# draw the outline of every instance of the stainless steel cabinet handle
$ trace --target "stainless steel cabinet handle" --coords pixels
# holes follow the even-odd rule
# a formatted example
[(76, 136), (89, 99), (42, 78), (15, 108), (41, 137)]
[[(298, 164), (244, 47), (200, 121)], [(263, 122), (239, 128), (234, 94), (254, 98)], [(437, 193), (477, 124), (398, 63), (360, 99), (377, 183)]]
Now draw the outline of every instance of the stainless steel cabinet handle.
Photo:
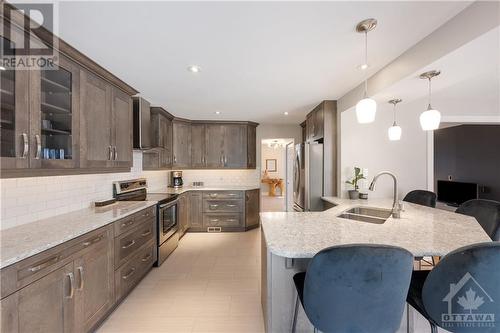
[(40, 135), (36, 134), (35, 136), (37, 148), (36, 152), (35, 159), (40, 159), (41, 155), (41, 140)]
[(59, 260), (59, 256), (54, 256), (40, 263), (36, 266), (30, 267), (28, 270), (32, 272), (36, 272), (51, 265), (55, 263)]
[(223, 160), (223, 156), (221, 153), (220, 160), (221, 165), (225, 164), (224, 163)]
[(122, 276), (122, 279), (126, 280), (127, 279), (132, 276), (135, 272), (135, 268), (133, 266), (131, 269), (126, 275)]
[(135, 240), (130, 241), (128, 244), (122, 246), (122, 249), (126, 249), (132, 246), (136, 243)]
[(117, 148), (115, 145), (113, 148), (113, 160), (117, 160), (118, 159), (118, 155)]
[(24, 158), (26, 158), (28, 154), (29, 151), (29, 147), (28, 136), (26, 133), (22, 133), (23, 145), (23, 149), (21, 157)]
[(209, 209), (214, 210), (216, 210), (217, 209), (219, 205), (217, 204), (210, 204), (209, 207)]
[(143, 237), (150, 235), (152, 232), (150, 228), (148, 231), (141, 234), (142, 238)]
[(216, 193), (211, 193), (208, 195), (212, 198), (216, 198), (218, 194)]
[(225, 206), (229, 207), (233, 208), (231, 207), (235, 207), (238, 205), (232, 204), (228, 204)]
[(121, 225), (121, 227), (125, 227), (129, 226), (134, 223), (134, 220), (132, 219), (126, 222), (123, 222)]
[(230, 193), (226, 195), (230, 196), (237, 196), (237, 194), (233, 193)]
[(152, 254), (148, 254), (148, 255), (142, 258), (141, 261), (144, 262), (148, 261), (152, 256), (150, 255)]
[(176, 163), (177, 162), (176, 157), (174, 154), (173, 159), (173, 163)]
[(227, 157), (228, 156), (224, 155), (224, 166), (227, 166)]
[(80, 281), (79, 285), (78, 290), (82, 290), (84, 286), (84, 270), (82, 266), (78, 266), (80, 267), (77, 267), (77, 269), (79, 273), (79, 277)]
[(234, 219), (228, 219), (226, 221), (231, 222), (235, 222), (238, 220)]
[(70, 292), (68, 296), (65, 297), (69, 299), (73, 298), (74, 294), (74, 275), (71, 271), (70, 273), (67, 273), (68, 279), (69, 277), (70, 288)]
[(112, 146), (110, 146), (112, 145), (108, 146), (108, 160), (112, 160), (113, 155), (112, 150)]
[(83, 242), (83, 246), (87, 247), (88, 246), (92, 244), (94, 244), (98, 242), (103, 239), (103, 236), (101, 235), (98, 236), (88, 241)]
[(218, 219), (210, 219), (210, 222), (217, 222), (220, 220)]

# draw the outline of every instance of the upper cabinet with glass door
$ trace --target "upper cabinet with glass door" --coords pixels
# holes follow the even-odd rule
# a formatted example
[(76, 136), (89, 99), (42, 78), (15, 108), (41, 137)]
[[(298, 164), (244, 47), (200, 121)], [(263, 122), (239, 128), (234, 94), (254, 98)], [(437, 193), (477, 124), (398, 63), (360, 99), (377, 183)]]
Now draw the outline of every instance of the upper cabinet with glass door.
[[(28, 71), (18, 71), (2, 66), (0, 69), (0, 90), (1, 94), (0, 101), (1, 106), (0, 117), (0, 164), (2, 169), (20, 169), (29, 167), (29, 99), (28, 94), (29, 78)], [(0, 35), (0, 53), (2, 57), (15, 56), (15, 42)], [(12, 39), (21, 41), (22, 33), (13, 29), (11, 33)]]
[(32, 73), (31, 84), (34, 93), (32, 104), (32, 137), (35, 143), (34, 152), (31, 156), (31, 167), (40, 168), (75, 168), (78, 163), (79, 113), (79, 67), (61, 55), (57, 69), (40, 70)]

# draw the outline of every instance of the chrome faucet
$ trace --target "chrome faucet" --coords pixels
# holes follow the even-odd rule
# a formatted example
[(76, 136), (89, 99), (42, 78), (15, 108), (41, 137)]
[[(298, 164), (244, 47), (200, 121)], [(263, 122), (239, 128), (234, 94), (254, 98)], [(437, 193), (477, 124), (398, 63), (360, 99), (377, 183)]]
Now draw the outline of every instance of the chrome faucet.
[(397, 180), (396, 176), (392, 173), (387, 171), (383, 171), (375, 175), (369, 187), (369, 190), (372, 191), (374, 190), (375, 184), (377, 180), (380, 176), (385, 174), (390, 176), (393, 178), (394, 184), (393, 205), (392, 210), (392, 214), (393, 218), (400, 218), (402, 209), (400, 202), (399, 204), (398, 195), (398, 189)]

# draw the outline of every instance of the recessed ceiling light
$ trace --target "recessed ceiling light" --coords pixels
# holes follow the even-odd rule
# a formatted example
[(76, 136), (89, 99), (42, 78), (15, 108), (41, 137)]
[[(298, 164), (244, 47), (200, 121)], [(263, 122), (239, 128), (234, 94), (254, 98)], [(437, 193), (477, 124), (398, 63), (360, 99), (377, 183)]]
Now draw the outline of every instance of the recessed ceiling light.
[(201, 71), (201, 68), (198, 66), (196, 65), (192, 65), (187, 68), (190, 72), (197, 73)]
[(213, 112), (217, 115), (218, 115), (222, 112), (218, 111)]
[(359, 64), (358, 69), (365, 70), (369, 68), (369, 65), (365, 63), (365, 64), (360, 65)]
[(286, 115), (290, 114), (287, 112), (282, 113), (285, 115)]
[(3, 66), (0, 66), (0, 70), (4, 71), (7, 69)]

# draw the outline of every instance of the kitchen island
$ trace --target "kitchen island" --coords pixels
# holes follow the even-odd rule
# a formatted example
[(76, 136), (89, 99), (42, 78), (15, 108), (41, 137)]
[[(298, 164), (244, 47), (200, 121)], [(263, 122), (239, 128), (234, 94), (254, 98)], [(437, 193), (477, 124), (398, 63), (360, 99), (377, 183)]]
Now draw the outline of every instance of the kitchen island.
[[(261, 296), (266, 332), (286, 332), (290, 331), (295, 295), (295, 289), (292, 278), (295, 273), (305, 271), (310, 260), (316, 253), (327, 247), (338, 245), (361, 243), (394, 245), (407, 249), (416, 257), (427, 256), (442, 256), (462, 246), (491, 240), (474, 218), (446, 211), (404, 202), (404, 209), (400, 219), (389, 218), (382, 224), (357, 221), (338, 217), (342, 213), (354, 207), (364, 206), (391, 209), (393, 200), (384, 199), (362, 200), (351, 200), (334, 197), (326, 197), (322, 200), (333, 207), (321, 212), (272, 212), (260, 214), (262, 229), (262, 277)], [(299, 312), (297, 332), (312, 331), (312, 327), (301, 308)], [(406, 332), (406, 320), (403, 320), (400, 332)]]

